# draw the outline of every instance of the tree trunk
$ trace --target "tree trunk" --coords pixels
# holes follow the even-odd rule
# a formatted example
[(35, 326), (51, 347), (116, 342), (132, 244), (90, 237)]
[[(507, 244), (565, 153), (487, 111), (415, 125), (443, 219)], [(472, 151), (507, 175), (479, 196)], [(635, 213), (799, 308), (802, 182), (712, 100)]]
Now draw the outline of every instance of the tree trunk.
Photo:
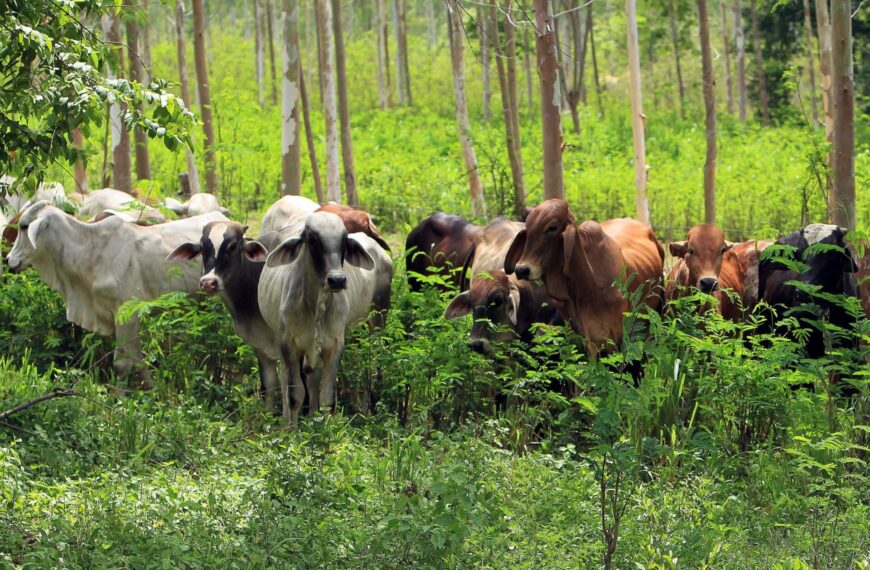
[(434, 50), (438, 42), (438, 37), (437, 20), (434, 7), (434, 3), (438, 0), (423, 0), (425, 9), (425, 14), (427, 22), (428, 43), (429, 51)]
[(487, 18), (483, 16), (482, 10), (478, 7), (477, 12), (478, 33), (480, 41), (480, 51), (482, 78), (482, 87), (483, 93), (482, 108), (483, 122), (489, 122), (491, 112), (490, 105), (491, 94), (490, 83), (490, 54), (489, 47), (491, 43), (489, 26), (487, 22)]
[[(74, 174), (76, 189), (77, 192), (84, 194), (88, 192), (87, 174), (85, 162), (82, 160), (77, 160), (74, 165)], [(73, 146), (80, 150), (84, 150), (84, 139), (80, 129), (77, 128), (72, 130), (71, 136)]]
[(381, 109), (387, 109), (391, 92), (389, 65), (388, 42), (388, 25), (386, 15), (386, 8), (385, 4), (386, 0), (375, 0), (377, 5), (377, 38), (378, 44), (377, 48), (378, 62), (378, 80), (379, 100)]
[(676, 12), (674, 2), (676, 0), (669, 0), (668, 7), (669, 17), (670, 33), (674, 52), (675, 64), (675, 70), (677, 78), (678, 91), (680, 106), (680, 117), (685, 120), (685, 93), (681, 69), (679, 43), (676, 18)]
[(311, 125), (308, 100), (305, 80), (300, 64), (299, 80), (300, 90), (300, 95), (309, 159), (312, 171), (312, 176), (318, 203), (323, 204), (325, 203), (320, 174), (316, 153)]
[[(518, 85), (516, 67), (516, 28), (513, 22), (506, 21), (505, 26), (506, 52), (507, 89), (510, 95), (511, 109), (511, 119), (513, 123), (515, 154), (518, 158), (519, 170), (522, 177), (522, 141), (519, 116)], [(525, 198), (524, 181), (522, 181), (521, 195), (515, 194), (515, 202), (525, 204)], [(506, 10), (513, 0), (504, 0)], [(499, 37), (497, 24), (495, 28), (495, 38)]]
[(255, 56), (256, 76), (258, 95), (258, 102), (261, 108), (265, 108), (265, 59), (264, 24), (263, 9), (260, 3), (263, 0), (252, 0), (255, 24)]
[[(317, 46), (312, 46), (312, 28), (316, 28), (317, 24), (316, 10), (312, 17), (314, 2), (310, 1), (305, 2), (306, 7), (305, 28), (305, 51), (308, 55), (308, 62), (305, 81), (306, 85), (312, 85), (312, 74), (315, 69), (319, 68), (319, 41)], [(316, 56), (318, 59), (318, 63), (316, 67), (313, 61)], [(302, 67), (301, 60), (300, 61), (300, 67)]]
[(726, 88), (727, 110), (729, 114), (734, 114), (734, 109), (733, 84), (731, 72), (730, 57), (730, 44), (728, 31), (727, 14), (727, 10), (725, 4), (725, 0), (719, 0), (720, 15), (721, 21), (721, 28), (723, 41), (724, 61), (724, 68)]
[(474, 217), (486, 216), (483, 189), (478, 170), (476, 156), (470, 134), (470, 126), (468, 115), (465, 88), (464, 52), (465, 38), (461, 8), (458, 0), (448, 0), (448, 13), (450, 25), (451, 58), (454, 83), (454, 92), (456, 112), (456, 117), (459, 139), (462, 149), (466, 172), (469, 182), (472, 213)]
[(150, 37), (151, 23), (146, 22), (141, 28), (142, 53), (143, 57), (144, 71), (143, 80), (146, 84), (150, 84), (152, 79), (152, 66), (151, 43)]
[(761, 43), (757, 19), (757, 10), (754, 0), (750, 4), (752, 34), (755, 60), (755, 64), (757, 69), (759, 89), (759, 94), (763, 124), (770, 125), (770, 119), (766, 78), (762, 53)]
[(528, 31), (528, 26), (523, 26), (523, 33), (524, 51), (523, 61), (526, 84), (527, 101), (530, 111), (534, 111), (533, 82), (532, 75), (531, 58), (530, 56), (531, 48)]
[(341, 0), (332, 0), (333, 14), (333, 28), (335, 40), (336, 73), (337, 79), (339, 113), (341, 133), (341, 148), (347, 203), (352, 206), (359, 206), (359, 201), (357, 193), (354, 160), (353, 156), (351, 130), (345, 63), (345, 50), (341, 19)]
[(272, 0), (265, 0), (266, 4), (267, 39), (270, 64), (271, 90), (271, 103), (273, 106), (277, 104), (277, 84), (275, 58), (273, 26), (274, 17), (272, 4)]
[(301, 195), (299, 124), (299, 88), (298, 83), (300, 76), (298, 21), (298, 0), (283, 0), (281, 13), (283, 34), (282, 67), (282, 176), (281, 195)]
[[(824, 117), (826, 139), (831, 143), (833, 130), (833, 108), (831, 88), (832, 82), (831, 70), (832, 62), (832, 51), (831, 28), (828, 6), (828, 0), (816, 0), (817, 29), (819, 40), (819, 53), (820, 65), (819, 69)], [(829, 166), (833, 163), (829, 155)]]
[(392, 0), (393, 14), (393, 23), (396, 40), (396, 56), (397, 88), (398, 106), (410, 106), (412, 103), (410, 93), (410, 85), (408, 75), (409, 70), (407, 60), (407, 41), (405, 15), (405, 5), (404, 0)]
[(815, 72), (814, 65), (814, 53), (815, 49), (814, 44), (813, 31), (809, 0), (803, 0), (804, 16), (804, 25), (807, 41), (807, 65), (809, 94), (813, 124), (817, 128), (819, 123), (818, 114), (818, 108), (816, 94)]
[(734, 14), (735, 43), (736, 47), (737, 79), (738, 107), (738, 117), (741, 122), (746, 122), (747, 106), (746, 77), (745, 72), (745, 42), (742, 21), (742, 11), (741, 0), (734, 0), (733, 10)]
[[(175, 18), (177, 41), (177, 58), (178, 62), (181, 96), (186, 105), (191, 105), (190, 98), (186, 59), (185, 36), (185, 9), (184, 0), (176, 0), (176, 20)], [(188, 167), (188, 177), (191, 194), (200, 193), (200, 186), (198, 169), (195, 157), (190, 148), (187, 148), (185, 153)], [(192, 144), (194, 139), (193, 132), (190, 136)]]
[(204, 164), (206, 173), (206, 189), (208, 193), (215, 194), (217, 190), (216, 159), (214, 148), (215, 140), (212, 119), (212, 108), (206, 61), (205, 32), (205, 12), (203, 0), (192, 0), (194, 19), (194, 47), (195, 63), (201, 108), (200, 110), (205, 140)]
[(557, 47), (553, 31), (555, 27), (550, 14), (547, 0), (534, 0), (534, 6), (536, 26), (536, 49), (540, 81), (542, 129), (544, 194), (544, 199), (564, 198), (562, 163), (562, 155), (561, 104), (560, 100), (558, 62), (556, 52)]
[(635, 0), (626, 0), (628, 57), (629, 62), (631, 111), (632, 117), (632, 127), (634, 143), (634, 162), (636, 193), (636, 215), (638, 219), (646, 224), (650, 224), (649, 207), (647, 196), (647, 182), (645, 148), (644, 116), (643, 112), (637, 25)]
[(331, 0), (317, 0), (318, 25), (321, 60), (320, 72), (322, 91), (322, 103), (325, 122), (326, 142), (326, 167), (327, 171), (326, 186), (327, 200), (342, 203), (341, 192), (339, 158), (339, 148), (337, 124), (336, 89), (333, 67), (334, 63), (334, 55), (332, 29), (333, 28), (332, 17)]
[[(140, 37), (138, 24), (131, 19), (126, 22), (128, 65), (130, 80), (141, 84), (143, 80), (143, 68), (139, 53)], [(142, 128), (137, 126), (134, 130), (136, 175), (138, 180), (151, 179), (148, 143), (148, 136)], [(144, 103), (139, 103), (136, 107), (140, 113), (144, 113)]]
[(587, 105), (587, 96), (584, 82), (585, 64), (588, 42), (588, 32), (587, 21), (582, 13), (576, 10), (570, 13), (574, 38), (574, 71), (572, 93), (572, 98)]
[(705, 224), (716, 224), (715, 199), (715, 177), (717, 154), (717, 136), (715, 94), (715, 81), (713, 70), (710, 42), (709, 26), (706, 0), (697, 0), (700, 41), (702, 57), (703, 83), (703, 88), (705, 107), (706, 133), (706, 159), (704, 169), (704, 186)]
[[(126, 107), (115, 102), (110, 107), (112, 142), (112, 182), (114, 188), (128, 193), (132, 192), (130, 149), (129, 133), (122, 120), (122, 114), (126, 111)], [(109, 64), (108, 73), (109, 78), (124, 78), (124, 60), (121, 45), (120, 18), (117, 13), (111, 16), (104, 15), (102, 21), (103, 29), (107, 44), (114, 46), (115, 61)]]
[[(578, 101), (574, 99), (568, 87), (569, 83), (566, 70), (567, 66), (563, 64), (563, 53), (571, 53), (565, 51), (563, 39), (560, 35), (566, 33), (567, 29), (565, 25), (557, 22), (553, 30), (556, 49), (556, 54), (558, 69), (559, 86), (561, 95), (560, 100), (562, 108), (566, 108), (571, 112), (573, 131), (579, 135), (580, 129), (579, 116), (577, 108)], [(550, 4), (548, 9), (550, 10), (549, 15), (550, 20), (553, 20), (552, 4)], [(564, 21), (564, 16), (559, 19)]]
[(594, 38), (593, 15), (593, 6), (591, 3), (587, 8), (587, 28), (589, 31), (589, 35), (590, 49), (592, 57), (594, 79), (597, 102), (599, 110), (599, 117), (604, 118), (604, 110), (602, 96), (602, 89), (599, 77), (597, 58)]
[[(501, 41), (498, 35), (497, 0), (492, 0), (490, 7), (490, 16), (489, 28), (492, 32), (492, 43), (494, 50), (502, 102), (502, 108), (505, 125), (506, 143), (511, 170), (514, 194), (514, 212), (518, 217), (525, 206), (525, 194), (518, 118), (514, 114), (518, 109), (516, 102), (517, 93), (516, 89), (515, 72), (513, 79), (506, 68), (505, 59), (508, 65), (513, 65), (513, 60), (515, 56), (513, 44), (514, 38), (513, 26), (510, 21), (505, 21), (505, 38), (509, 50), (507, 56), (502, 46)], [(508, 8), (512, 0), (505, 0)]]
[(850, 0), (832, 0), (830, 17), (831, 21), (832, 67), (833, 138), (832, 188), (830, 202), (833, 223), (852, 231), (856, 229), (857, 222), (856, 211), (855, 178), (855, 101), (853, 72), (851, 5)]

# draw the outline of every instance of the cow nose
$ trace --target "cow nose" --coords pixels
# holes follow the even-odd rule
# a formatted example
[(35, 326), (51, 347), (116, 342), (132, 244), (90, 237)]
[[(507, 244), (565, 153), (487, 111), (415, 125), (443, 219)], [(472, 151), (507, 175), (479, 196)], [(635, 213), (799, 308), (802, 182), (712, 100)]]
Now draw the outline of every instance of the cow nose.
[(327, 283), (330, 288), (334, 290), (339, 290), (345, 288), (347, 283), (347, 277), (343, 274), (338, 274), (336, 275), (331, 275), (327, 277)]
[(515, 269), (515, 273), (517, 278), (527, 280), (530, 274), (530, 268), (526, 266), (517, 266)]
[(699, 283), (701, 291), (705, 293), (709, 293), (713, 292), (717, 289), (718, 283), (717, 279), (708, 277), (700, 279)]
[(489, 347), (488, 342), (482, 339), (475, 339), (470, 342), (470, 348), (475, 352), (480, 354), (484, 354), (488, 352)]
[(212, 277), (202, 277), (200, 281), (200, 286), (201, 290), (207, 293), (211, 294), (217, 291), (218, 287), (218, 283), (216, 279)]

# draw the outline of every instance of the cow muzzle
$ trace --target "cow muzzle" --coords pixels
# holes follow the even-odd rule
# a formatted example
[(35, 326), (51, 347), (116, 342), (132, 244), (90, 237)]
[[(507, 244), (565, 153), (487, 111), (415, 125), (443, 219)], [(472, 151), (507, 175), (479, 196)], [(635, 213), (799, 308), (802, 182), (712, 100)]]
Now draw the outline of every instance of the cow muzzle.
[(6, 262), (9, 268), (12, 273), (19, 273), (23, 271), (27, 268), (27, 265), (17, 258), (13, 257), (11, 254), (6, 256)]
[(524, 280), (535, 281), (541, 279), (541, 273), (539, 269), (531, 265), (525, 264), (520, 264), (515, 267), (515, 273), (518, 279)]
[(709, 294), (715, 292), (718, 288), (718, 279), (711, 277), (701, 278), (698, 282), (698, 288), (703, 292)]
[(199, 283), (201, 291), (202, 291), (209, 295), (214, 295), (219, 291), (220, 287), (219, 281), (216, 277), (207, 275), (201, 278)]
[(490, 343), (485, 339), (479, 338), (477, 339), (472, 339), (469, 344), (470, 348), (475, 352), (479, 354), (487, 354), (491, 351), (491, 347)]
[(343, 273), (334, 273), (327, 276), (326, 280), (328, 288), (333, 291), (338, 291), (346, 289), (347, 285), (347, 276)]

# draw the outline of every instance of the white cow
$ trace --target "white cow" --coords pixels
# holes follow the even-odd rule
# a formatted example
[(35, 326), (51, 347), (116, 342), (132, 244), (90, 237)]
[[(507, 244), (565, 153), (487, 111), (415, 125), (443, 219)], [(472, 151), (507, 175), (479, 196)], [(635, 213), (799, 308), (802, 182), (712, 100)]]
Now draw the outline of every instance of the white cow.
[(258, 300), (261, 314), (278, 338), (284, 365), (280, 378), (283, 415), (293, 429), (297, 427), (299, 411), (306, 391), (302, 378), (303, 367), (307, 379), (309, 414), (317, 413), (321, 405), (334, 407), (336, 378), (348, 326), (367, 317), (372, 306), (382, 311), (388, 308), (392, 273), (392, 260), (374, 240), (362, 233), (348, 234), (340, 216), (326, 212), (316, 212), (307, 217), (302, 233), (286, 240), (269, 254), (258, 287)]
[(287, 226), (294, 226), (301, 230), (308, 215), (319, 209), (319, 205), (311, 200), (301, 196), (287, 195), (276, 201), (267, 211), (264, 215), (261, 223), (260, 232), (262, 234), (273, 231), (277, 231)]
[(230, 212), (227, 208), (221, 206), (215, 196), (209, 193), (202, 192), (193, 195), (183, 203), (173, 198), (168, 197), (164, 199), (164, 206), (171, 210), (180, 216), (187, 216), (191, 217), (204, 214), (210, 212), (217, 211), (229, 216)]
[[(196, 292), (199, 288), (200, 269), (197, 263), (171, 264), (166, 261), (167, 255), (184, 242), (198, 239), (204, 226), (211, 221), (226, 221), (225, 217), (218, 212), (154, 226), (138, 226), (113, 215), (97, 223), (83, 223), (44, 201), (34, 204), (24, 211), (19, 221), (19, 233), (7, 262), (11, 270), (17, 272), (32, 265), (47, 283), (59, 292), (66, 306), (67, 319), (87, 330), (116, 338), (115, 368), (120, 373), (127, 374), (141, 358), (138, 332), (139, 326), (135, 319), (123, 325), (116, 321), (118, 308), (129, 299), (149, 300), (172, 291)], [(140, 377), (147, 382), (149, 377), (147, 369), (139, 368)]]
[(109, 188), (91, 191), (85, 196), (82, 205), (75, 216), (82, 220), (89, 220), (105, 212), (111, 213), (128, 221), (143, 222), (162, 223), (166, 221), (165, 215), (158, 210), (142, 203), (133, 196), (125, 192)]

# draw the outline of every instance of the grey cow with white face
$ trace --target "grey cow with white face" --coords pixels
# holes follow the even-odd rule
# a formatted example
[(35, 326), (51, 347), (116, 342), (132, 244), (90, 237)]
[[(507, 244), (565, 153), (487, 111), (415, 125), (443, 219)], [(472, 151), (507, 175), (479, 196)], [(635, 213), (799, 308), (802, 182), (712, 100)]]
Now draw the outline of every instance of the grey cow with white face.
[(317, 413), (321, 405), (331, 408), (335, 405), (336, 378), (348, 326), (367, 317), (371, 309), (384, 310), (388, 308), (392, 273), (392, 260), (376, 242), (363, 233), (348, 234), (341, 217), (327, 212), (316, 212), (307, 217), (301, 234), (286, 240), (270, 253), (259, 282), (258, 297), (260, 312), (277, 337), (287, 375), (281, 374), (282, 413), (292, 428), (298, 427), (298, 416), (306, 390), (302, 376), (304, 372), (308, 391), (309, 414)]

